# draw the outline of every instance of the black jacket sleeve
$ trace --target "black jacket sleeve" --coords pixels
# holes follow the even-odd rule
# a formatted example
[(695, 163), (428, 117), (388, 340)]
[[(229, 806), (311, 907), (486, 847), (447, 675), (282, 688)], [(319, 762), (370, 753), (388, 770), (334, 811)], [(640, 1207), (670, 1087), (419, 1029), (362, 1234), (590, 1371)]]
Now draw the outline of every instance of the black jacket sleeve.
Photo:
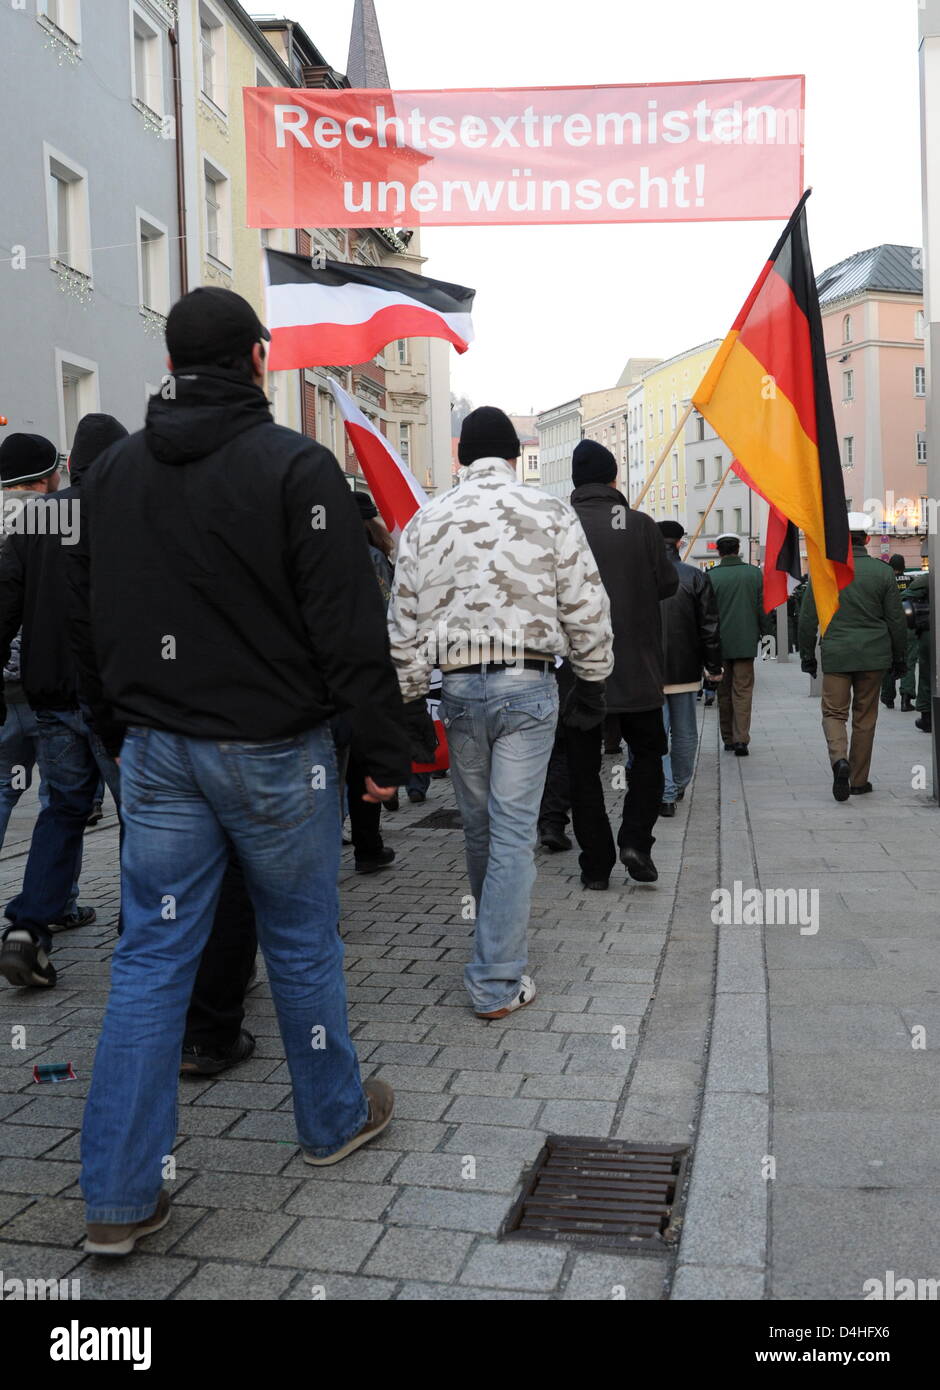
[(320, 447), (305, 449), (290, 465), (285, 483), (285, 520), (288, 542), (286, 560), (292, 584), (319, 668), (339, 710), (350, 712), (353, 748), (369, 774), (379, 786), (398, 786), (410, 775), (411, 759), (402, 721), (402, 699), (390, 654), (384, 604), (369, 555), (366, 534), (349, 489), (334, 458)]
[(104, 696), (92, 631), (90, 607), (91, 581), (91, 551), (89, 485), (86, 478), (81, 495), (76, 504), (79, 516), (78, 534), (75, 543), (62, 549), (66, 582), (66, 601), (69, 620), (69, 637), (77, 669), (79, 696), (90, 713), (90, 722), (111, 757), (119, 757), (126, 726), (114, 719), (113, 711)]
[(704, 574), (699, 574), (693, 586), (697, 625), (702, 654), (702, 663), (708, 674), (717, 674), (722, 668), (719, 616), (717, 598), (713, 587)]
[(9, 658), (11, 644), (22, 624), (25, 587), (24, 568), (21, 554), (15, 537), (9, 536), (0, 550), (0, 671), (6, 665)]
[(658, 598), (662, 600), (676, 593), (679, 586), (679, 577), (678, 572), (667, 551), (665, 543), (656, 523), (650, 517), (649, 540)]

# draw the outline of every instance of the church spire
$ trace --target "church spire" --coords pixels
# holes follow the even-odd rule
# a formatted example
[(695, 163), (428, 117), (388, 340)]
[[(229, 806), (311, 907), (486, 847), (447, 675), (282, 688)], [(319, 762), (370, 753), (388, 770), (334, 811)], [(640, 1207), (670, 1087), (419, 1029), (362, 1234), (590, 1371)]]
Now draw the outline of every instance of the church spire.
[(373, 0), (355, 0), (352, 28), (347, 68), (347, 76), (352, 87), (389, 89), (390, 85), (380, 31)]

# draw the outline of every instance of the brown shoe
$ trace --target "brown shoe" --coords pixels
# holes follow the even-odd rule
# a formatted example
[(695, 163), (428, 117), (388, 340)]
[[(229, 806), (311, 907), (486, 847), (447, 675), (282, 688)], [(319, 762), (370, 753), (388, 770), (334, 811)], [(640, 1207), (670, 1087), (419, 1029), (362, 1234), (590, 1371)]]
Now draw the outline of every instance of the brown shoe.
[(165, 1191), (161, 1191), (155, 1210), (151, 1216), (140, 1221), (126, 1224), (104, 1223), (88, 1223), (84, 1252), (108, 1256), (125, 1256), (132, 1253), (138, 1240), (163, 1228), (169, 1221), (171, 1212), (169, 1194)]
[(327, 1166), (337, 1163), (381, 1133), (391, 1121), (394, 1109), (394, 1092), (391, 1086), (380, 1080), (370, 1079), (365, 1082), (363, 1087), (369, 1106), (367, 1119), (361, 1130), (333, 1153), (324, 1157), (315, 1156), (305, 1151), (303, 1152), (304, 1161), (315, 1166)]

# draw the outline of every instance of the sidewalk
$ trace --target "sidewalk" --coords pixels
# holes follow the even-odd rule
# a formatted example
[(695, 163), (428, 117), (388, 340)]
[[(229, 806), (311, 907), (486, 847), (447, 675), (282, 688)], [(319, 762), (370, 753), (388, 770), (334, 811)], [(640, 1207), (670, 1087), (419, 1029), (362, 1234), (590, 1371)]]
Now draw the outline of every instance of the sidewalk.
[[(396, 1120), (381, 1139), (334, 1169), (312, 1171), (294, 1146), (285, 1066), (266, 982), (252, 989), (247, 1025), (259, 1040), (256, 1056), (228, 1076), (182, 1085), (173, 1220), (130, 1260), (107, 1263), (82, 1256), (77, 1134), (105, 993), (117, 897), (114, 826), (87, 834), (83, 899), (99, 908), (99, 923), (61, 939), (55, 956), (61, 984), (51, 996), (0, 990), (0, 1267), (8, 1277), (80, 1277), (82, 1298), (585, 1299), (860, 1297), (864, 1278), (931, 1275), (931, 1233), (937, 1223), (937, 1163), (931, 1158), (940, 959), (933, 913), (916, 898), (936, 880), (936, 810), (911, 784), (910, 764), (929, 760), (930, 742), (904, 714), (882, 711), (873, 776), (878, 792), (840, 807), (831, 797), (817, 704), (805, 697), (806, 680), (794, 664), (759, 669), (753, 756), (743, 761), (719, 752), (716, 711), (700, 712), (704, 733), (696, 779), (676, 818), (657, 826), (655, 889), (614, 881), (607, 895), (581, 891), (575, 853), (539, 856), (530, 958), (541, 993), (534, 1006), (502, 1023), (484, 1025), (470, 1014), (460, 980), (472, 927), (461, 916), (465, 883), (460, 832), (421, 824), (453, 803), (449, 782), (433, 781), (427, 802), (384, 817), (386, 839), (399, 855), (389, 874), (355, 877), (346, 851), (341, 888), (352, 1023), (365, 1075), (381, 1075), (397, 1088)], [(566, 1245), (495, 1241), (522, 1174), (549, 1132), (696, 1144), (679, 1255), (597, 1253)], [(800, 935), (799, 926), (717, 928), (712, 921), (712, 890), (735, 879), (764, 888), (820, 887), (819, 934)], [(40, 1088), (30, 1080), (34, 1060), (72, 1061), (79, 1080)], [(16, 843), (0, 862), (0, 892), (16, 891), (24, 860)], [(912, 1050), (910, 1027), (925, 1024), (928, 1050)], [(776, 1179), (762, 1177), (765, 1155), (776, 1159)]]

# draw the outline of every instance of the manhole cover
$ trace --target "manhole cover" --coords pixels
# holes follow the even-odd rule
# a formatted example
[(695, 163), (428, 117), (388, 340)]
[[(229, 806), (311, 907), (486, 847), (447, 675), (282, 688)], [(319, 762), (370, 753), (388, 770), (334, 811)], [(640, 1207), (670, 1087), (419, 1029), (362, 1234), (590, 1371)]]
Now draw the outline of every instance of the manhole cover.
[(454, 808), (443, 808), (434, 811), (420, 820), (414, 822), (415, 828), (443, 829), (450, 830), (463, 828), (463, 823), (459, 811)]
[(549, 1135), (499, 1235), (503, 1239), (534, 1239), (569, 1242), (594, 1247), (635, 1248), (667, 1246), (676, 1240), (679, 1232), (671, 1227), (673, 1203), (682, 1189), (687, 1147), (637, 1144), (626, 1141)]

